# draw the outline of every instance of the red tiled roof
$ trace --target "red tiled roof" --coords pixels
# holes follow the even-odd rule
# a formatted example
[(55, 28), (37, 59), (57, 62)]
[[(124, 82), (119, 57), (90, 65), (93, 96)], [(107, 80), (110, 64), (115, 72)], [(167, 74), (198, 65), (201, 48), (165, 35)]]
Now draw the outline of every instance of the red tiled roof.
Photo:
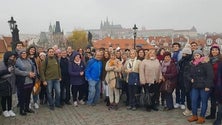
[[(134, 40), (132, 39), (112, 39), (109, 37), (107, 37), (101, 40), (95, 40), (93, 43), (94, 48), (109, 48), (110, 45), (114, 48), (120, 47), (122, 49), (130, 49), (134, 47)], [(147, 49), (153, 48), (154, 47), (150, 45), (143, 39), (136, 39), (136, 45), (142, 45), (142, 48)]]
[(0, 39), (0, 53), (4, 53), (8, 50), (7, 49), (5, 45), (5, 43), (3, 39)]
[(4, 41), (5, 40), (6, 43), (8, 47), (12, 47), (11, 46), (12, 37), (8, 37), (4, 36), (2, 37)]

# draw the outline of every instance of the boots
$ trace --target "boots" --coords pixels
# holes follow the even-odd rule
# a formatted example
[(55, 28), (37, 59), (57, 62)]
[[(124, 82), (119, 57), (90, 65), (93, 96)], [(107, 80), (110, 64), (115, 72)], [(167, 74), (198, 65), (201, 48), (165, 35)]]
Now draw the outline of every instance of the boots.
[(114, 103), (110, 103), (109, 107), (108, 105), (108, 110), (109, 110), (113, 109), (114, 105)]
[(114, 110), (118, 110), (119, 106), (118, 108), (118, 104), (115, 103), (114, 106)]
[(203, 124), (205, 122), (205, 118), (203, 117), (198, 117), (198, 119), (196, 123), (199, 124)]
[(213, 124), (214, 125), (221, 125), (221, 121), (222, 115), (221, 113), (217, 112), (217, 117)]
[(216, 109), (212, 108), (211, 107), (210, 114), (211, 115), (206, 116), (206, 119), (215, 119)]
[(110, 104), (109, 97), (107, 95), (104, 101), (105, 103), (106, 101), (106, 106), (110, 106)]
[(20, 115), (23, 116), (27, 115), (27, 114), (22, 107), (21, 109), (20, 107)]
[(192, 116), (187, 119), (189, 122), (193, 122), (198, 120), (198, 117), (195, 115)]

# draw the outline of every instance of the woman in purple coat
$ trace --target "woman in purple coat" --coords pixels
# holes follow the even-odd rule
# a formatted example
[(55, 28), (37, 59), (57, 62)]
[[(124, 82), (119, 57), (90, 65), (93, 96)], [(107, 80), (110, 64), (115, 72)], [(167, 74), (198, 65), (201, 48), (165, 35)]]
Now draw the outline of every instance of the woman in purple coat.
[[(76, 107), (78, 106), (78, 101), (80, 104), (84, 104), (85, 102), (83, 101), (84, 89), (84, 84), (86, 83), (85, 80), (84, 69), (85, 71), (85, 65), (83, 61), (81, 60), (80, 55), (78, 52), (74, 51), (71, 58), (70, 57), (69, 68), (70, 82), (71, 86), (73, 99), (74, 103), (75, 108)], [(78, 99), (77, 97), (77, 93), (79, 93)]]

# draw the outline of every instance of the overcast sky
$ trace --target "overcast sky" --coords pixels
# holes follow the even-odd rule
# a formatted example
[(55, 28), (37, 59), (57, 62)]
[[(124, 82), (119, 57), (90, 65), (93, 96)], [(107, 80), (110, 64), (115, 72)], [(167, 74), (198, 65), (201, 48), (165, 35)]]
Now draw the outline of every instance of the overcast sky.
[(87, 29), (98, 29), (102, 20), (106, 20), (106, 17), (115, 24), (120, 24), (126, 28), (132, 28), (135, 23), (140, 29), (143, 25), (147, 29), (190, 29), (194, 25), (199, 33), (208, 32), (217, 32), (222, 33), (222, 0), (0, 0), (1, 7), (0, 8), (0, 34), (10, 34), (9, 26), (7, 22), (12, 15), (17, 22), (20, 33), (33, 34), (38, 34), (42, 31), (48, 31), (48, 27), (50, 23), (55, 24), (56, 20), (60, 21), (61, 26), (64, 32), (69, 32), (76, 28)]

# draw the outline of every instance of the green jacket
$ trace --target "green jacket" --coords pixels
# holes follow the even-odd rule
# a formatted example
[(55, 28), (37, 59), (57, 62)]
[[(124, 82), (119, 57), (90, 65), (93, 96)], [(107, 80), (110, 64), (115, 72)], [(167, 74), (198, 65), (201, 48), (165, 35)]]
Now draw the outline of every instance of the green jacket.
[(40, 71), (40, 76), (42, 81), (54, 80), (58, 80), (61, 79), (61, 71), (59, 63), (55, 57), (51, 58), (52, 57), (46, 57), (48, 62), (46, 62), (46, 60), (42, 62), (41, 68)]

